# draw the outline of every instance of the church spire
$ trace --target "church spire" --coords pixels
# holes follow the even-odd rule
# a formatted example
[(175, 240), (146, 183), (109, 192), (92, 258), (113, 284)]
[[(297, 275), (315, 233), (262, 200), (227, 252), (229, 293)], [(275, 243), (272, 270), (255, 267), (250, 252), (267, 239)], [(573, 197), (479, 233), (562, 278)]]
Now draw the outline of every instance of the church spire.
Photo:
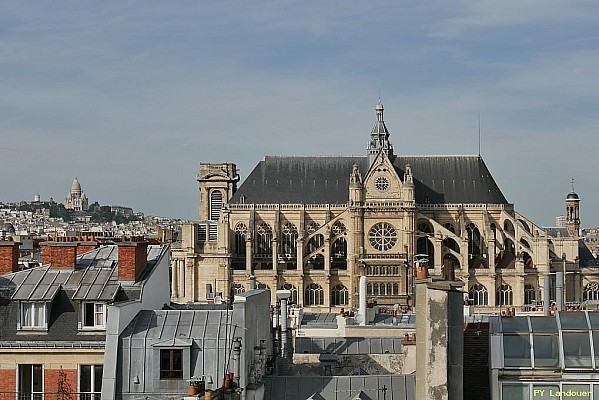
[(367, 149), (370, 165), (381, 150), (383, 150), (392, 161), (394, 157), (393, 147), (389, 140), (389, 133), (384, 121), (383, 113), (384, 108), (380, 98), (375, 108), (376, 120), (371, 132)]

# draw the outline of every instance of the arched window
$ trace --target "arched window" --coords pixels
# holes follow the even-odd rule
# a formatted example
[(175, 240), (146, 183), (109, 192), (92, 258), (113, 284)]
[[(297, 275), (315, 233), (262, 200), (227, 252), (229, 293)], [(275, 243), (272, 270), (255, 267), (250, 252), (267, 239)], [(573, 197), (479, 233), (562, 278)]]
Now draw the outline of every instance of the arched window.
[(312, 283), (306, 287), (304, 295), (304, 305), (306, 306), (323, 305), (324, 301), (324, 293), (323, 288), (319, 285), (315, 283)]
[(333, 288), (331, 292), (331, 306), (341, 306), (349, 304), (348, 294), (348, 290), (345, 286), (341, 284), (336, 284)]
[(524, 288), (524, 304), (528, 304), (527, 305), (531, 304), (536, 301), (536, 291), (533, 285), (526, 284)]
[(530, 244), (523, 238), (520, 239), (520, 244), (524, 246), (529, 249), (531, 248)]
[(331, 254), (333, 258), (339, 258), (346, 259), (347, 255), (347, 243), (345, 239), (346, 238), (338, 238), (338, 239), (334, 241), (332, 247)]
[(306, 232), (309, 234), (311, 234), (315, 232), (320, 228), (320, 224), (316, 222), (310, 222), (306, 227)]
[(479, 283), (478, 283), (470, 287), (469, 294), (469, 298), (473, 301), (473, 305), (488, 305), (488, 292), (485, 286)]
[(393, 295), (399, 295), (399, 287), (398, 283), (393, 283), (393, 289), (392, 287), (393, 293)]
[(282, 291), (283, 290), (288, 290), (292, 293), (289, 299), (289, 304), (297, 304), (298, 296), (298, 292), (297, 288), (293, 285), (288, 283), (286, 283), (281, 286)]
[(309, 268), (317, 270), (323, 270), (324, 268), (324, 262), (325, 264), (324, 256), (321, 254), (316, 254), (308, 260), (308, 264)]
[(306, 254), (309, 254), (317, 250), (323, 246), (324, 244), (324, 236), (321, 234), (316, 234), (315, 236), (311, 237), (308, 241), (306, 245)]
[(444, 227), (448, 230), (455, 234), (456, 231), (454, 225), (451, 223), (448, 222), (444, 224)]
[(512, 287), (509, 285), (505, 284), (501, 284), (497, 290), (496, 295), (496, 304), (499, 306), (508, 305), (512, 305), (513, 303), (513, 294)]
[(599, 284), (595, 282), (590, 282), (592, 283), (589, 283), (585, 286), (583, 296), (583, 300), (599, 300)]
[(267, 223), (263, 222), (257, 226), (256, 233), (256, 255), (265, 257), (272, 256), (272, 229)]
[(219, 219), (221, 210), (223, 205), (223, 195), (221, 190), (212, 190), (210, 193), (210, 220), (216, 221)]
[(468, 253), (472, 256), (480, 256), (482, 253), (482, 239), (480, 233), (478, 229), (474, 223), (470, 223), (466, 228), (468, 236)]
[(428, 237), (419, 237), (417, 240), (417, 254), (424, 254), (428, 255), (428, 259), (432, 262), (435, 258), (434, 246), (432, 242), (430, 241)]
[(373, 294), (372, 283), (367, 283), (367, 295), (370, 296)]
[(239, 257), (245, 257), (246, 253), (245, 243), (248, 232), (247, 226), (241, 222), (235, 226), (234, 243), (234, 253)]
[(236, 295), (241, 294), (245, 292), (245, 290), (244, 286), (238, 283), (237, 283), (232, 286), (233, 291), (234, 295)]
[(460, 253), (460, 249), (458, 244), (454, 239), (450, 238), (445, 238), (442, 243), (443, 246), (447, 248), (452, 250), (457, 253)]
[(338, 236), (342, 234), (346, 231), (346, 227), (345, 226), (342, 222), (338, 221), (332, 226), (331, 232), (332, 230), (333, 235)]
[(419, 230), (424, 233), (432, 233), (433, 231), (431, 225), (426, 221), (423, 220), (419, 222), (418, 226), (418, 230)]
[(288, 256), (295, 257), (296, 255), (297, 244), (298, 232), (297, 228), (292, 222), (288, 222), (283, 225), (282, 231), (282, 253)]
[(373, 283), (373, 289), (372, 293), (374, 296), (378, 296), (380, 292), (379, 291), (379, 284), (377, 283)]

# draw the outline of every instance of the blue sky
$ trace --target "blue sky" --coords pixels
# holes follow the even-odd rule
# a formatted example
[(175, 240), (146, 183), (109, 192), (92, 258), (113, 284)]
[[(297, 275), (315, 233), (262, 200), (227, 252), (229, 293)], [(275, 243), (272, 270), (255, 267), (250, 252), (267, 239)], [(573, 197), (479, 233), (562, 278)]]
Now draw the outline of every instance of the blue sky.
[(442, 1), (359, 1), (302, 2), (292, 1), (196, 1), (192, 2), (122, 1), (85, 2), (75, 1), (7, 1), (0, 3), (0, 164), (1, 201), (31, 200), (37, 191), (45, 199), (63, 200), (76, 174), (92, 202), (126, 205), (151, 214), (197, 219), (197, 163), (235, 161), (243, 179), (264, 155), (363, 154), (374, 119), (374, 108), (380, 92), (396, 154), (476, 154), (478, 150), (478, 113), (482, 122), (482, 155), (505, 195), (517, 210), (543, 226), (553, 225), (555, 216), (564, 214), (564, 199), (573, 176), (581, 199), (581, 215), (584, 227), (599, 226), (599, 189), (596, 184), (599, 119), (599, 5), (594, 1), (512, 0)]

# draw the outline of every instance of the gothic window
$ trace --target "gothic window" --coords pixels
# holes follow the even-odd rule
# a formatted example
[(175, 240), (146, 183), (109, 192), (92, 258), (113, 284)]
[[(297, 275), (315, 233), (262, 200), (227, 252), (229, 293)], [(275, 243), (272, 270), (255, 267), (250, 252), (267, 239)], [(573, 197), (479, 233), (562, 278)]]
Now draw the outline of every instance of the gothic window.
[(323, 288), (319, 285), (315, 283), (312, 283), (306, 287), (304, 295), (304, 305), (309, 306), (320, 305), (324, 305), (324, 292)]
[(524, 238), (520, 239), (520, 244), (524, 246), (529, 249), (531, 248), (529, 243), (524, 239), (522, 239)]
[(587, 284), (584, 289), (583, 298), (584, 301), (589, 300), (599, 300), (599, 284), (595, 282), (590, 282), (592, 283)]
[(460, 253), (460, 249), (458, 244), (454, 239), (450, 238), (445, 238), (442, 243), (443, 246), (447, 248), (452, 250), (457, 253)]
[(210, 220), (217, 221), (219, 218), (220, 214), (223, 204), (223, 196), (221, 190), (213, 190), (210, 194)]
[(470, 287), (469, 294), (469, 298), (473, 301), (473, 305), (488, 305), (488, 292), (485, 286), (479, 283), (478, 283)]
[(241, 257), (245, 257), (245, 242), (248, 232), (247, 226), (241, 222), (235, 226), (234, 233), (235, 231), (234, 238), (234, 251), (237, 256)]
[(306, 248), (306, 254), (309, 254), (317, 250), (324, 245), (324, 236), (321, 234), (316, 234), (316, 235), (310, 238), (307, 243)]
[(259, 289), (263, 289), (270, 290), (270, 287), (267, 285), (263, 283), (257, 282), (256, 283), (256, 288)]
[(444, 224), (444, 227), (450, 231), (455, 234), (455, 228), (452, 223), (451, 223), (448, 222)]
[(319, 270), (323, 270), (324, 268), (324, 256), (321, 254), (316, 254), (308, 260), (308, 263), (311, 268), (312, 269)]
[(290, 222), (284, 224), (282, 231), (282, 253), (289, 256), (296, 257), (297, 242), (296, 241), (298, 237), (298, 231), (295, 225)]
[(237, 283), (233, 285), (233, 291), (234, 295), (236, 295), (241, 294), (245, 292), (245, 290), (244, 286), (238, 283)]
[(341, 258), (345, 259), (347, 256), (347, 243), (345, 239), (343, 238), (339, 238), (333, 243), (331, 252), (333, 258)]
[(312, 222), (307, 225), (306, 230), (308, 234), (311, 234), (315, 232), (320, 228), (320, 224), (319, 224), (316, 222)]
[(349, 304), (348, 294), (348, 290), (343, 284), (338, 284), (333, 287), (331, 294), (331, 306), (341, 306)]
[(256, 254), (260, 256), (272, 256), (272, 230), (270, 226), (266, 223), (262, 222), (257, 226), (256, 233)]
[(427, 221), (420, 221), (418, 225), (418, 230), (425, 233), (433, 233), (432, 227), (430, 225)]
[(508, 305), (512, 305), (513, 303), (513, 292), (511, 286), (506, 284), (501, 284), (497, 290), (496, 295), (496, 304), (499, 306)]
[(298, 292), (297, 288), (293, 285), (289, 283), (286, 283), (281, 286), (282, 291), (283, 290), (288, 290), (292, 293), (289, 299), (289, 303), (292, 304), (297, 304), (298, 296)]
[(337, 236), (342, 234), (346, 231), (346, 227), (345, 226), (342, 222), (338, 221), (332, 227), (332, 229), (333, 235)]
[(417, 240), (417, 254), (424, 254), (428, 255), (429, 260), (434, 260), (434, 246), (431, 242), (428, 237), (424, 236), (426, 237), (419, 237)]
[(490, 226), (491, 232), (492, 230), (493, 238), (496, 238), (496, 228), (497, 230), (495, 223), (491, 223)]
[(474, 223), (470, 223), (466, 228), (468, 236), (468, 253), (472, 256), (480, 256), (482, 253), (482, 239), (480, 233), (478, 229)]
[(526, 284), (524, 290), (524, 304), (531, 304), (536, 301), (536, 296), (535, 291), (536, 293), (534, 286), (532, 285)]
[(394, 227), (390, 224), (386, 222), (382, 222), (374, 225), (369, 231), (369, 241), (372, 247), (380, 251), (387, 251), (394, 247), (397, 241), (397, 232)]

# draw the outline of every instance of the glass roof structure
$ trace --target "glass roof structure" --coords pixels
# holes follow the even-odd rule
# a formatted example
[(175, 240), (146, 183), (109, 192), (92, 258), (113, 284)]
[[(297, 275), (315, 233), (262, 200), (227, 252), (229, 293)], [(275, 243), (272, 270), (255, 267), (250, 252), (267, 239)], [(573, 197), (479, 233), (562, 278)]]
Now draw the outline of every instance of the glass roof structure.
[(537, 370), (541, 369), (569, 371), (573, 372), (578, 371), (594, 372), (599, 371), (599, 312), (591, 311), (579, 311), (575, 312), (558, 312), (555, 317), (536, 316), (494, 317), (490, 319), (491, 349), (490, 359), (491, 363), (491, 369), (500, 369)]

